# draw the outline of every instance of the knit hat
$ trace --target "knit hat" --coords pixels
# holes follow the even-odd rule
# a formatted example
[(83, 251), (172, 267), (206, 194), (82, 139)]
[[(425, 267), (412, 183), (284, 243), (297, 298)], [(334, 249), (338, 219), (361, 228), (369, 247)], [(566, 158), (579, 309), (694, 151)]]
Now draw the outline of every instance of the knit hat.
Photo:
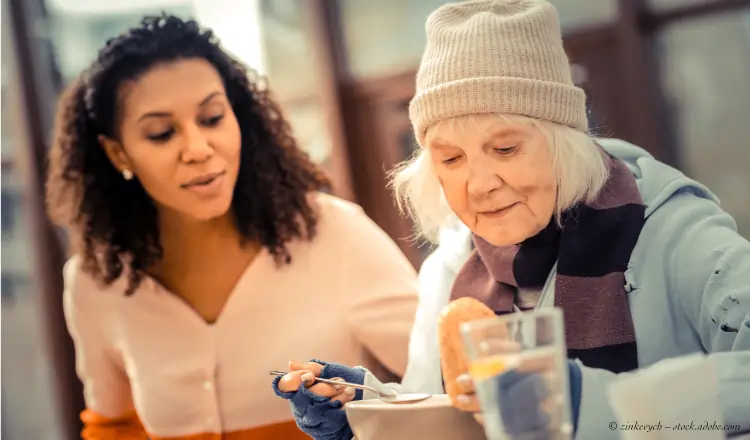
[(584, 91), (574, 85), (568, 59), (563, 47), (557, 9), (545, 0), (474, 0), (444, 5), (430, 15), (426, 23), (427, 43), (416, 79), (416, 94), (410, 103), (409, 113), (418, 143), (424, 146), (424, 136), (430, 126), (442, 120), (470, 114), (503, 113), (520, 115), (557, 122), (584, 131), (588, 129)]

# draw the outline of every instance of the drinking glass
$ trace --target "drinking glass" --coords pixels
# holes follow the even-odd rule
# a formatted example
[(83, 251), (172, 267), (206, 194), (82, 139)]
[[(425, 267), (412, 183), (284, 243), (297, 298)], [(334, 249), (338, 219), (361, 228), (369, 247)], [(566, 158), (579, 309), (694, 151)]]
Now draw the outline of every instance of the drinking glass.
[(529, 312), (521, 312), (485, 319), (467, 322), (461, 325), (461, 332), (469, 364), (469, 370), (483, 415), (485, 433), (488, 440), (571, 440), (572, 430), (567, 360), (561, 308), (545, 308)]

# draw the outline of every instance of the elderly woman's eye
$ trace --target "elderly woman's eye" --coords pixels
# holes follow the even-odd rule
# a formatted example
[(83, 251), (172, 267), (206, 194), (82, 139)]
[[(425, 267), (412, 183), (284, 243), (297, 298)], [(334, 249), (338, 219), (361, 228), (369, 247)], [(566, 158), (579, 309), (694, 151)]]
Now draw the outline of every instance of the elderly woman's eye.
[(443, 160), (442, 162), (447, 165), (455, 163), (460, 157), (458, 156)]
[(518, 146), (511, 146), (513, 147), (495, 148), (495, 151), (503, 155), (509, 155), (516, 151), (517, 147)]

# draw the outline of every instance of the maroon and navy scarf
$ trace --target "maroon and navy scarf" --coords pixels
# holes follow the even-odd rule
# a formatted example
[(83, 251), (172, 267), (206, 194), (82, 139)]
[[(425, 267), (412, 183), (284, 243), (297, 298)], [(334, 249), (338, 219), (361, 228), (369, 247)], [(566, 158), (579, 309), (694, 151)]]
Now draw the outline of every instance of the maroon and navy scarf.
[(645, 221), (645, 208), (634, 177), (625, 164), (613, 157), (607, 156), (610, 175), (604, 187), (592, 204), (579, 204), (563, 214), (560, 228), (554, 219), (546, 229), (518, 245), (499, 247), (494, 246), (474, 235), (475, 250), (456, 278), (452, 289), (451, 300), (463, 297), (473, 297), (483, 302), (498, 314), (512, 313), (518, 288), (542, 289), (555, 262), (558, 263), (555, 284), (554, 305), (563, 311), (568, 358), (579, 359), (585, 365), (618, 373), (637, 369), (638, 363), (634, 326), (631, 318), (624, 277), (630, 257)]

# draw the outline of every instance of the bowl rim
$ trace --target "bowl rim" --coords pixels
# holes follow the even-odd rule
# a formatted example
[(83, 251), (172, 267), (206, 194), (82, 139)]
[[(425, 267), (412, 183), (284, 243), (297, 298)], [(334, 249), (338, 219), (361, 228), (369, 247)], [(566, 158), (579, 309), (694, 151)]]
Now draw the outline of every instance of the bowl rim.
[(432, 409), (451, 408), (452, 406), (449, 396), (446, 394), (437, 394), (423, 401), (409, 404), (392, 404), (381, 401), (378, 399), (369, 399), (349, 402), (344, 406), (345, 410), (354, 409), (354, 410), (363, 409), (371, 409), (379, 411), (392, 411), (403, 412), (425, 410)]

